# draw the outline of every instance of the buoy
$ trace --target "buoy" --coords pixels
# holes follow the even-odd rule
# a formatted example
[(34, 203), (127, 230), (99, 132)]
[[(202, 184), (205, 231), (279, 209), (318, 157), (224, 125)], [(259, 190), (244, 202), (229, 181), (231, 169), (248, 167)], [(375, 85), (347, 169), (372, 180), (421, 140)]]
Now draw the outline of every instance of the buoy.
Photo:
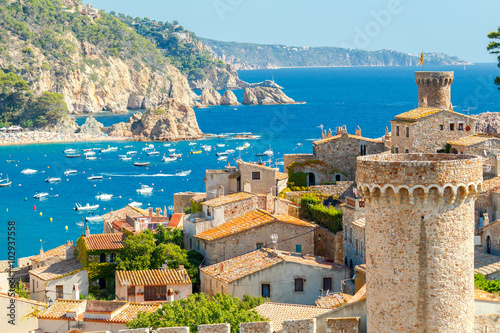
[(123, 196), (119, 196), (120, 200), (122, 197)]
[(43, 215), (41, 211), (39, 214), (41, 217)]
[(65, 230), (68, 230), (68, 226), (65, 226)]
[(7, 213), (8, 212), (8, 208), (6, 208)]
[(33, 209), (35, 212), (36, 210), (36, 206), (34, 204)]
[(51, 216), (50, 221), (51, 222), (53, 222), (53, 218)]

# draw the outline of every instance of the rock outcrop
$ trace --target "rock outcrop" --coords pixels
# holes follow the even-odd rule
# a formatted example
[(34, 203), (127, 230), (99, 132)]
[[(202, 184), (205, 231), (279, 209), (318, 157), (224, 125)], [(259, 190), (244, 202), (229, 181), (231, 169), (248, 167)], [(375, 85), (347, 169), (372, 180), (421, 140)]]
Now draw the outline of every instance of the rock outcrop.
[(258, 87), (250, 88), (245, 88), (244, 95), (244, 99), (243, 104), (252, 105), (263, 104), (261, 105), (284, 104), (291, 104), (295, 103), (295, 101), (282, 92), (280, 89), (267, 87), (262, 87)]
[(248, 87), (259, 87), (257, 86), (263, 87), (267, 87), (274, 88), (283, 89), (283, 87), (275, 83), (274, 81), (270, 80), (266, 80), (261, 82), (255, 83), (250, 83), (249, 82)]
[(44, 127), (43, 126), (42, 131), (67, 134), (72, 134), (78, 131), (79, 127), (75, 120), (76, 119), (72, 116), (65, 116), (63, 117), (58, 119), (54, 122), (52, 122), (48, 124)]
[(204, 88), (201, 94), (200, 101), (201, 105), (220, 105), (221, 99), (221, 95), (214, 89), (210, 88)]
[(189, 80), (189, 84), (192, 89), (198, 90), (207, 88), (220, 89), (241, 89), (246, 87), (250, 84), (238, 78), (238, 73), (229, 65), (224, 66), (226, 67), (206, 68), (204, 70), (207, 77), (202, 80)]
[(84, 124), (82, 124), (77, 132), (78, 133), (86, 134), (91, 135), (101, 135), (103, 131), (103, 124), (99, 122), (93, 117), (89, 116), (86, 120)]
[(482, 133), (500, 133), (500, 112), (487, 112), (479, 114), (474, 116), (478, 119), (476, 126), (476, 131)]
[(142, 113), (137, 113), (132, 116), (127, 123), (119, 123), (111, 126), (108, 130), (108, 134), (112, 136), (125, 136), (123, 137), (135, 136), (141, 138), (166, 141), (175, 140), (198, 139), (204, 135), (199, 128), (194, 111), (189, 105), (181, 104), (173, 100), (168, 100), (157, 109), (152, 109)]
[(236, 97), (234, 93), (230, 90), (226, 90), (223, 95), (220, 101), (220, 105), (240, 105), (240, 103), (238, 102)]

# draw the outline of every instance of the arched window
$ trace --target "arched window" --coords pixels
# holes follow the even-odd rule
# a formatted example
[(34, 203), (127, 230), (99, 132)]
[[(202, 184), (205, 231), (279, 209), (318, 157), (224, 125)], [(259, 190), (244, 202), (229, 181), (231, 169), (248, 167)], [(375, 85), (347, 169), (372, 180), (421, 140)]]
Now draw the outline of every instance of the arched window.
[(335, 177), (335, 181), (341, 181), (342, 179), (342, 175), (340, 174), (336, 174)]

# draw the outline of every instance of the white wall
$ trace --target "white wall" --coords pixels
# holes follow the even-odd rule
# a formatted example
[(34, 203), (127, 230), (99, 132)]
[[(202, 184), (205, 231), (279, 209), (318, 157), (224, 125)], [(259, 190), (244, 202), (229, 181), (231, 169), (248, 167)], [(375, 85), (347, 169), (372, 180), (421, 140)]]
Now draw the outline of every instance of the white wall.
[(479, 300), (475, 300), (474, 303), (475, 311), (475, 315), (485, 315), (489, 314), (500, 313), (500, 302), (488, 301)]
[[(78, 329), (84, 332), (110, 331), (116, 333), (120, 330), (127, 329), (125, 324), (114, 323), (96, 322), (90, 322), (82, 321), (79, 323), (83, 323), (83, 327)], [(39, 327), (42, 333), (66, 332), (68, 328), (68, 321), (64, 320), (57, 320), (39, 319)], [(70, 330), (71, 328), (77, 329), (76, 328), (77, 321), (69, 321)]]
[[(32, 302), (26, 300), (10, 298), (2, 295), (0, 298), (0, 306), (2, 313), (0, 323), (0, 332), (11, 333), (25, 333), (31, 330), (38, 328), (38, 318), (23, 318), (24, 316), (33, 311), (33, 308), (37, 308), (41, 310), (45, 310), (45, 306), (41, 305), (36, 305)], [(8, 321), (12, 319), (6, 315), (10, 313), (8, 307), (12, 305), (11, 300), (14, 299), (15, 315), (15, 325), (11, 325)]]
[[(53, 301), (56, 301), (56, 285), (63, 285), (63, 299), (72, 299), (72, 293), (73, 285), (76, 284), (79, 286), (80, 295), (88, 295), (88, 274), (87, 270), (81, 270), (74, 274), (62, 277), (61, 278), (47, 281), (41, 280), (30, 273), (30, 298), (39, 301), (46, 301), (45, 297)], [(36, 287), (38, 281), (38, 288)], [(33, 290), (33, 284), (35, 287)], [(45, 292), (46, 288), (48, 292)]]

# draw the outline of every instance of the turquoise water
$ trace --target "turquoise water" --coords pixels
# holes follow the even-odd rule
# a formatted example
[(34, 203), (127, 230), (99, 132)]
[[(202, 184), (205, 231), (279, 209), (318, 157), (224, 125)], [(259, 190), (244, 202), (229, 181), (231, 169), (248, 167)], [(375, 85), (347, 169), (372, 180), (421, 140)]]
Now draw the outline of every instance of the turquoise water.
[[(206, 169), (223, 167), (227, 162), (217, 161), (215, 146), (209, 153), (190, 155), (188, 142), (171, 143), (171, 147), (162, 147), (162, 143), (155, 143), (160, 156), (147, 156), (142, 150), (144, 143), (126, 142), (104, 142), (100, 143), (70, 143), (0, 147), (0, 179), (8, 175), (14, 184), (9, 188), (0, 188), (0, 260), (7, 258), (6, 243), (7, 220), (15, 220), (17, 225), (17, 258), (39, 253), (41, 238), (45, 250), (62, 244), (67, 240), (76, 240), (82, 233), (81, 221), (84, 215), (73, 211), (74, 204), (100, 203), (97, 213), (101, 214), (121, 208), (131, 201), (143, 202), (143, 208), (173, 205), (173, 193), (184, 191), (204, 191), (203, 177)], [(251, 147), (242, 151), (241, 156), (245, 161), (257, 161), (255, 154), (272, 147), (278, 160), (285, 153), (310, 153), (312, 140), (320, 137), (320, 125), (333, 129), (346, 123), (349, 132), (353, 133), (357, 125), (361, 126), (363, 136), (381, 137), (394, 115), (416, 107), (417, 91), (414, 81), (414, 68), (381, 67), (377, 68), (329, 68), (241, 71), (239, 76), (250, 83), (272, 78), (284, 88), (285, 93), (296, 100), (307, 104), (279, 106), (225, 106), (196, 109), (199, 126), (204, 133), (252, 133), (260, 136), (259, 140), (232, 140), (216, 139), (199, 141), (195, 147), (205, 144), (225, 143), (223, 150), (250, 143)], [(488, 111), (500, 111), (500, 93), (492, 83), (494, 75), (500, 74), (495, 64), (480, 64), (476, 66), (424, 68), (428, 70), (455, 70), (455, 81), (452, 87), (452, 102), (457, 112), (469, 107), (472, 114)], [(98, 160), (67, 159), (63, 151), (66, 147), (78, 149), (109, 146), (118, 146), (119, 151), (97, 154)], [(184, 154), (181, 160), (168, 163), (160, 162), (161, 156), (170, 148), (175, 148)], [(119, 121), (127, 120), (130, 115), (108, 115), (102, 112), (97, 119), (106, 126)], [(132, 145), (139, 154), (131, 161), (120, 161), (118, 155), (125, 154), (124, 145)], [(155, 188), (151, 196), (140, 196), (136, 191), (142, 183)], [(100, 192), (114, 194), (112, 201), (99, 202), (94, 197)], [(42, 201), (32, 199), (36, 191), (50, 192), (50, 197)], [(150, 168), (139, 168), (132, 165), (134, 160), (151, 161)], [(90, 223), (89, 227), (92, 233), (102, 233), (102, 223)], [(61, 183), (51, 184), (43, 182), (48, 176), (62, 177)], [(78, 170), (78, 175), (64, 177), (63, 172), (69, 168)], [(187, 177), (173, 176), (179, 170), (193, 170)], [(38, 173), (34, 175), (20, 174), (24, 168), (37, 169)], [(87, 181), (91, 174), (104, 175), (102, 181)], [(238, 155), (237, 151), (227, 160), (233, 164)], [(239, 100), (243, 100), (243, 90), (235, 91)], [(5, 163), (6, 159), (18, 161), (15, 163)], [(85, 118), (78, 118), (78, 122), (83, 122)]]

